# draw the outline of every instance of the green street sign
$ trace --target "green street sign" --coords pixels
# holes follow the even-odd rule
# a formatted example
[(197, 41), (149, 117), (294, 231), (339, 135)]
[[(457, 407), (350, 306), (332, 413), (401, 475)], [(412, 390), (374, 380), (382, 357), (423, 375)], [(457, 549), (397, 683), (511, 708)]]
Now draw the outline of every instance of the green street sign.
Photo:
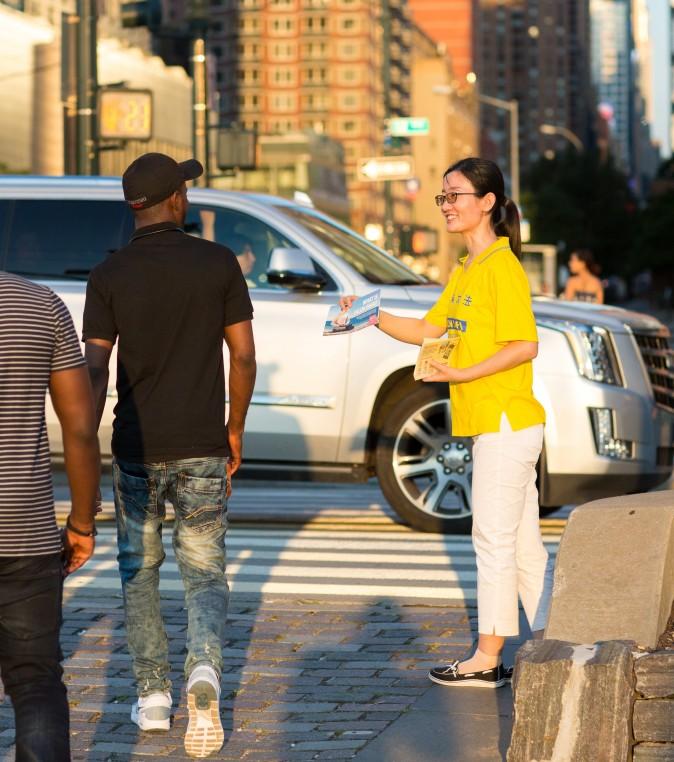
[(429, 119), (424, 117), (409, 117), (405, 118), (394, 118), (386, 120), (386, 126), (389, 133), (392, 137), (400, 137), (418, 135), (428, 135), (430, 128)]

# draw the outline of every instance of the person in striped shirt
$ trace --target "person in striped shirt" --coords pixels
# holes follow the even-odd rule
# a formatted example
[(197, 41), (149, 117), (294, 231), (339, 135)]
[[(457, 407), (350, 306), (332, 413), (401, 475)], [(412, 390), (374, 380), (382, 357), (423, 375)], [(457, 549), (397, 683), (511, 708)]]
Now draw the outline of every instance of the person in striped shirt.
[[(0, 270), (0, 670), (6, 693), (10, 696), (15, 713), (17, 761), (62, 762), (70, 759), (68, 702), (63, 680), (59, 639), (63, 577), (81, 567), (94, 552), (94, 516), (100, 472), (100, 463), (92, 389), (71, 317), (62, 301), (48, 288)], [(73, 501), (63, 535), (56, 524), (45, 414), (45, 395), (48, 390), (62, 428), (65, 464)]]

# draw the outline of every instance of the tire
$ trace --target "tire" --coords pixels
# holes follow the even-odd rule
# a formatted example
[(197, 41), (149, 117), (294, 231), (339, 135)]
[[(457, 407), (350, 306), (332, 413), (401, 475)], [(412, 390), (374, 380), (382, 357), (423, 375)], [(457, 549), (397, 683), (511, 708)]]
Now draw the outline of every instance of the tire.
[(432, 385), (418, 384), (405, 393), (389, 408), (378, 435), (375, 453), (375, 468), (383, 494), (402, 520), (414, 528), (426, 532), (466, 534), (471, 532), (472, 516), (471, 483), (472, 473), (472, 438), (451, 437), (451, 406), (446, 385)]

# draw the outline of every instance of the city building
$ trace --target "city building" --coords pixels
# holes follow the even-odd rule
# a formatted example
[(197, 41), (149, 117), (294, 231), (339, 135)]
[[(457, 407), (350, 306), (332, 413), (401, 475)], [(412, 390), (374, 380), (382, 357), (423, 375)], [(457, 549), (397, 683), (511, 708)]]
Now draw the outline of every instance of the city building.
[(661, 158), (665, 159), (671, 155), (673, 142), (671, 132), (672, 110), (672, 89), (674, 85), (672, 51), (674, 35), (673, 25), (674, 21), (673, 5), (667, 0), (631, 0), (632, 25), (634, 49), (633, 54), (635, 66), (635, 82), (643, 101), (643, 116), (649, 127), (652, 140), (658, 146)]
[[(69, 5), (46, 1), (41, 4), (34, 3), (24, 12), (0, 3), (0, 43), (5, 54), (0, 63), (0, 78), (6, 86), (3, 90), (3, 107), (0, 111), (0, 162), (8, 171), (58, 175), (64, 173), (64, 115), (61, 97), (61, 11)], [(130, 47), (117, 39), (99, 38), (97, 59), (99, 87), (123, 83), (126, 87), (151, 90), (153, 97), (153, 133), (150, 141), (100, 142), (100, 174), (120, 175), (128, 164), (141, 153), (148, 151), (163, 151), (180, 159), (189, 158), (192, 148), (191, 128), (192, 96), (191, 80), (182, 67), (167, 67), (162, 60), (135, 47)]]
[[(631, 164), (630, 169), (634, 192), (640, 197), (646, 196), (661, 160), (660, 156), (661, 148), (664, 156), (669, 149), (670, 143), (667, 128), (663, 129), (665, 145), (661, 147), (655, 139), (656, 132), (654, 123), (655, 117), (653, 53), (653, 43), (650, 33), (652, 18), (647, 0), (631, 0), (631, 28), (633, 48), (631, 57), (633, 86), (632, 99)], [(662, 109), (667, 117), (667, 109), (671, 115), (671, 105), (665, 97), (666, 108), (660, 103), (658, 110)], [(665, 87), (668, 87), (667, 78), (660, 73), (658, 80), (665, 79)], [(669, 30), (665, 28), (665, 34), (669, 39)]]
[[(359, 161), (384, 153), (385, 118), (410, 114), (410, 21), (406, 0), (266, 0), (238, 0), (210, 3), (207, 30), (207, 50), (214, 60), (220, 125), (236, 125), (255, 130), (261, 136), (312, 131), (343, 143), (352, 226), (362, 232), (367, 224), (382, 223), (387, 216), (400, 223), (409, 221), (411, 205), (400, 185), (363, 181), (358, 176)], [(172, 0), (164, 0), (163, 35), (185, 23), (184, 5)]]
[(33, 139), (33, 126), (39, 123), (38, 112), (39, 106), (35, 86), (36, 50), (43, 50), (53, 39), (53, 30), (47, 22), (27, 15), (6, 5), (0, 5), (0, 45), (3, 51), (0, 61), (0, 79), (2, 83), (3, 103), (0, 112), (0, 166), (4, 172), (31, 172), (35, 162), (36, 143)]
[(242, 170), (228, 177), (215, 178), (212, 183), (214, 187), (271, 194), (293, 199), (307, 199), (317, 208), (348, 223), (350, 214), (344, 166), (344, 150), (341, 143), (324, 135), (307, 130), (303, 132), (291, 132), (275, 135), (261, 135), (257, 141), (257, 156), (255, 169)]
[(462, 251), (462, 242), (460, 236), (450, 236), (440, 211), (434, 202), (434, 196), (442, 191), (442, 180), (445, 169), (459, 159), (478, 154), (478, 113), (474, 87), (454, 69), (453, 60), (445, 54), (444, 45), (435, 44), (421, 29), (415, 29), (413, 41), (412, 88), (412, 114), (429, 119), (429, 133), (410, 138), (417, 180), (413, 211), (413, 228), (416, 232), (419, 252), (409, 263), (435, 280), (444, 283)]
[(459, 80), (463, 80), (474, 68), (473, 33), (473, 10), (474, 0), (409, 0), (411, 13), (415, 23), (437, 43), (443, 45), (452, 62), (453, 75)]
[(631, 170), (634, 120), (633, 112), (634, 102), (633, 98), (634, 84), (632, 58), (632, 29), (630, 0), (590, 0), (592, 53), (591, 60), (592, 79), (600, 110), (607, 120), (612, 140), (615, 161), (627, 172)]
[[(479, 94), (506, 100), (516, 99), (519, 106), (519, 134), (520, 164), (523, 171), (547, 151), (563, 151), (569, 147), (569, 130), (572, 142), (588, 145), (591, 140), (595, 111), (590, 72), (590, 29), (588, 0), (476, 0), (474, 32), (475, 69)], [(480, 111), (481, 154), (501, 163), (505, 172), (510, 175), (509, 158), (510, 116), (503, 110), (482, 102)], [(549, 125), (548, 134), (540, 132), (541, 125)]]

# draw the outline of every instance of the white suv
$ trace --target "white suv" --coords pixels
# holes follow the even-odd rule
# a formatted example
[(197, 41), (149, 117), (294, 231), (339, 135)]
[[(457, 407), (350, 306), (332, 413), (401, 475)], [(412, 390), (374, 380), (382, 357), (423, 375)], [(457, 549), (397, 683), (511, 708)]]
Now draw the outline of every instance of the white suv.
[[(326, 339), (321, 331), (328, 308), (344, 293), (363, 294), (379, 287), (386, 308), (401, 315), (423, 316), (441, 290), (342, 225), (313, 209), (274, 197), (191, 188), (187, 231), (218, 241), (241, 255), (255, 309), (254, 325), (259, 372), (248, 420), (244, 451), (245, 468), (273, 478), (364, 480), (376, 474), (388, 500), (404, 521), (424, 531), (469, 532), (471, 511), (471, 440), (451, 437), (451, 406), (446, 386), (415, 383), (411, 375), (418, 348), (394, 341), (375, 329)], [(671, 476), (674, 432), (674, 362), (667, 329), (654, 318), (614, 308), (535, 299), (534, 306), (541, 342), (535, 365), (535, 393), (548, 412), (539, 482), (543, 508), (652, 488)], [(128, 241), (133, 221), (123, 202), (118, 178), (0, 178), (0, 268), (46, 283), (65, 300), (80, 331), (87, 275), (93, 265)], [(102, 450), (109, 456), (113, 404), (107, 405), (101, 428)], [(48, 421), (53, 453), (57, 458), (62, 451), (55, 414), (50, 409)], [(115, 401), (115, 378), (112, 372), (108, 395)]]

